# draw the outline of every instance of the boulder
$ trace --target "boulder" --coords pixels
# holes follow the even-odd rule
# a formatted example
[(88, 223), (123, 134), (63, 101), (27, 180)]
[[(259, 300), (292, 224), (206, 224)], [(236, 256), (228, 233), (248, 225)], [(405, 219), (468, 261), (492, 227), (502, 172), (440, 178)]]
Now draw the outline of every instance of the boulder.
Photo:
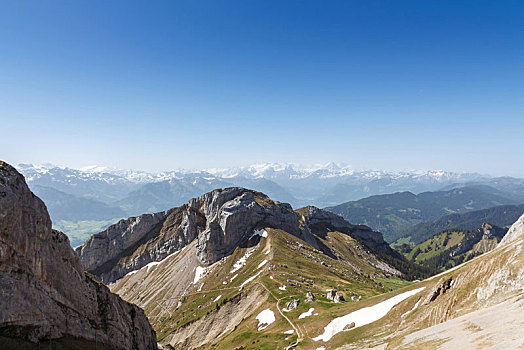
[(334, 290), (330, 290), (326, 295), (326, 298), (331, 301), (335, 303), (345, 301), (345, 299), (342, 293)]
[(300, 302), (300, 300), (298, 299), (294, 299), (287, 303), (286, 307), (286, 311), (291, 311), (295, 310), (298, 306)]
[(327, 295), (326, 293), (326, 298), (331, 301), (334, 301), (337, 294), (338, 293), (334, 290), (330, 290), (332, 291), (328, 291)]
[(350, 330), (355, 327), (355, 322), (351, 322), (351, 323), (345, 326), (343, 330), (343, 331), (347, 331)]
[(311, 292), (307, 292), (306, 294), (306, 298), (305, 302), (310, 303), (308, 302), (313, 302), (315, 299), (315, 295)]
[(341, 292), (337, 292), (335, 296), (333, 301), (336, 303), (340, 302), (344, 302), (345, 300), (344, 296)]

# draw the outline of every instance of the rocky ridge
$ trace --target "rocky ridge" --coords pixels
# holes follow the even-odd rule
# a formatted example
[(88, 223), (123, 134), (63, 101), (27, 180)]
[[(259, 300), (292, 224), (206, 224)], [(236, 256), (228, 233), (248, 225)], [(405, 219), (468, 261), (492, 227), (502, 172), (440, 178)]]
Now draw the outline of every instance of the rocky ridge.
[(124, 301), (86, 273), (80, 259), (71, 248), (67, 236), (58, 231), (52, 230), (49, 215), (43, 202), (30, 191), (23, 177), (13, 167), (0, 160), (0, 342), (12, 347), (33, 346), (30, 344), (53, 341), (53, 347), (60, 349), (70, 348), (75, 344), (87, 347), (97, 344), (112, 349), (157, 349), (156, 336), (143, 311), (136, 306)]
[(369, 248), (389, 254), (395, 254), (383, 239), (381, 234), (363, 225), (351, 225), (338, 215), (313, 207), (307, 207), (294, 211), (289, 204), (276, 202), (259, 192), (236, 187), (219, 189), (190, 200), (188, 204), (155, 214), (148, 214), (123, 220), (103, 231), (90, 237), (83, 245), (76, 250), (86, 268), (104, 283), (113, 283), (128, 273), (137, 270), (150, 263), (160, 261), (180, 250), (196, 240), (196, 253), (200, 264), (208, 266), (229, 255), (250, 236), (253, 232), (267, 227), (281, 229), (299, 238), (318, 249), (323, 249), (315, 236), (334, 229), (363, 241)]

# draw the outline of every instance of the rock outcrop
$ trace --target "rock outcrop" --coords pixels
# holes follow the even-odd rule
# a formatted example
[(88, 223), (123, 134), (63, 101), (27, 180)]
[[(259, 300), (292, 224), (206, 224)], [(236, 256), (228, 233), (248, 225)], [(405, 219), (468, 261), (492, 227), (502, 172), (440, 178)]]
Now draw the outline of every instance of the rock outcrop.
[(275, 202), (262, 193), (242, 188), (234, 188), (218, 189), (191, 200), (183, 206), (154, 214), (148, 214), (123, 220), (103, 231), (90, 237), (81, 247), (77, 248), (77, 252), (88, 271), (105, 283), (115, 282), (130, 272), (137, 270), (149, 263), (159, 261), (180, 250), (192, 242), (196, 240), (196, 254), (201, 265), (208, 266), (231, 254), (236, 248), (247, 241), (255, 231), (265, 228), (274, 228), (282, 230), (300, 238), (314, 247), (319, 248), (315, 235), (321, 234), (322, 228), (339, 231), (356, 237), (373, 249), (395, 254), (383, 239), (381, 234), (373, 231), (367, 226), (350, 224), (338, 215), (313, 207), (308, 207), (295, 212), (289, 204)]
[(524, 213), (510, 228), (506, 234), (502, 239), (499, 244), (499, 246), (507, 245), (508, 244), (520, 238), (524, 235)]
[(492, 225), (488, 223), (484, 223), (482, 226), (472, 231), (466, 233), (465, 239), (449, 251), (450, 256), (458, 256), (462, 254), (468, 254), (472, 256), (479, 255), (487, 252), (493, 249), (500, 240), (505, 236), (507, 229)]
[(331, 301), (335, 303), (337, 303), (345, 301), (344, 295), (340, 292), (334, 291), (336, 290), (331, 290), (326, 294), (326, 298)]
[(0, 160), (0, 343), (16, 347), (31, 346), (31, 343), (51, 341), (54, 349), (66, 349), (80, 343), (86, 348), (96, 345), (110, 349), (157, 349), (156, 336), (143, 311), (136, 306), (124, 301), (106, 287), (93, 279), (85, 271), (80, 260), (71, 248), (67, 235), (51, 229), (51, 221), (44, 203), (30, 191), (22, 175), (9, 165)]
[(315, 301), (316, 299), (315, 295), (311, 292), (307, 292), (306, 295), (306, 300), (305, 302), (307, 303)]
[(287, 312), (295, 310), (298, 307), (300, 303), (300, 299), (293, 299), (287, 303), (285, 311), (287, 311)]

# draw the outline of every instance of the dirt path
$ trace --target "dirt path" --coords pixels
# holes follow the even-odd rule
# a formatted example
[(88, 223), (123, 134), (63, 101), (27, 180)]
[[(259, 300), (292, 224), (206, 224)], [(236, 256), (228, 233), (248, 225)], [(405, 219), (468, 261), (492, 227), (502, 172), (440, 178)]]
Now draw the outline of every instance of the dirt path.
[(297, 335), (297, 341), (286, 348), (286, 349), (291, 349), (297, 346), (303, 339), (304, 338), (303, 333), (298, 325), (296, 325), (284, 314), (279, 305), (279, 302), (284, 298), (278, 298), (261, 282), (258, 283), (276, 300), (276, 302), (277, 310), (282, 317), (285, 318), (295, 331)]

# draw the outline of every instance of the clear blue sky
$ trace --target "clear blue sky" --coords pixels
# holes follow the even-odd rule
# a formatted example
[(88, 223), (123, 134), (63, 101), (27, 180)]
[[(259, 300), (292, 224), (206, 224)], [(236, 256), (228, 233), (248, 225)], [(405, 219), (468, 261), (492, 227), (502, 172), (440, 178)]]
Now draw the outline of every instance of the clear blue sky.
[(358, 168), (409, 169), (438, 169), (524, 176), (524, 1), (248, 1), (63, 1), (0, 1), (0, 158), (12, 162), (53, 163), (68, 166), (99, 165), (150, 170), (241, 165), (265, 161), (306, 163), (345, 162)]

